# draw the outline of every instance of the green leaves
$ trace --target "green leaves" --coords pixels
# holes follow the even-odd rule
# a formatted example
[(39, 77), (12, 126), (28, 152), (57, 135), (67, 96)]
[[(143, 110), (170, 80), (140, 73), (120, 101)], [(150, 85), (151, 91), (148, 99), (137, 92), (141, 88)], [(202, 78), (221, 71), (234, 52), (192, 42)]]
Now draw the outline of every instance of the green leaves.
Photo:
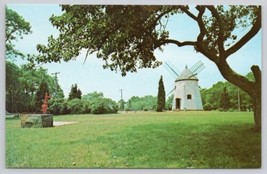
[(18, 41), (18, 39), (23, 39), (23, 36), (31, 33), (31, 27), (29, 22), (25, 21), (25, 19), (16, 12), (10, 9), (6, 6), (6, 12), (5, 10), (6, 16), (5, 20), (6, 28), (6, 34), (5, 32), (6, 38), (5, 37), (6, 45), (6, 59), (11, 59), (18, 56), (24, 58), (25, 55), (18, 50), (15, 49), (14, 41)]
[(168, 38), (168, 33), (165, 29), (166, 22), (162, 21), (161, 18), (171, 12), (175, 15), (178, 7), (174, 6), (122, 6), (111, 5), (107, 6), (99, 5), (88, 6), (70, 5), (63, 5), (62, 10), (66, 12), (59, 16), (52, 16), (50, 19), (51, 23), (59, 29), (60, 33), (59, 37), (57, 39), (49, 38), (47, 46), (43, 45), (38, 45), (37, 48), (41, 54), (37, 59), (38, 62), (60, 61), (61, 60), (68, 61), (75, 58), (79, 55), (81, 50), (86, 49), (90, 53), (97, 52), (97, 57), (103, 59), (105, 63), (103, 67), (108, 68), (115, 71), (120, 70), (122, 75), (126, 75), (126, 72), (133, 72), (137, 71), (137, 68), (158, 67), (161, 63), (157, 61), (153, 52), (160, 46), (156, 45), (158, 40)]

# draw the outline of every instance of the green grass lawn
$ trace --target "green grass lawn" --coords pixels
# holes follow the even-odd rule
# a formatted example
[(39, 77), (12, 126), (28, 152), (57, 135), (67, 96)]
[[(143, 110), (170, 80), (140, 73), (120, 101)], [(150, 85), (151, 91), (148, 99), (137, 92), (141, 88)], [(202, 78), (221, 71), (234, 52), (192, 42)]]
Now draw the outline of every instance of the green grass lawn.
[(9, 168), (257, 168), (261, 167), (261, 134), (252, 131), (253, 123), (253, 118), (252, 113), (245, 112), (241, 113), (237, 112), (165, 112), (161, 113), (143, 112), (136, 113), (105, 115), (80, 115), (54, 116), (54, 121), (76, 121), (79, 123), (50, 128), (20, 128), (20, 120), (6, 120), (6, 166)]

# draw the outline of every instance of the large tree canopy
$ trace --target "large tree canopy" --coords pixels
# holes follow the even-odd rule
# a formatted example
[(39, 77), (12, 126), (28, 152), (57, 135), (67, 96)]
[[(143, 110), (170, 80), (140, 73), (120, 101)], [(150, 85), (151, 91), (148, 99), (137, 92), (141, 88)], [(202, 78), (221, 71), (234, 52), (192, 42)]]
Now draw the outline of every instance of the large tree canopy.
[[(49, 37), (47, 46), (38, 44), (37, 49), (41, 54), (37, 59), (38, 62), (49, 62), (53, 61), (57, 62), (62, 60), (67, 61), (76, 58), (84, 48), (87, 50), (87, 55), (96, 52), (98, 58), (102, 58), (105, 62), (104, 67), (113, 70), (121, 70), (123, 76), (128, 72), (134, 72), (139, 68), (156, 67), (162, 64), (155, 58), (154, 51), (158, 49), (162, 50), (166, 44), (174, 44), (179, 47), (186, 46), (192, 46), (198, 52), (202, 54), (215, 63), (225, 79), (242, 89), (250, 95), (254, 102), (254, 116), (257, 129), (259, 129), (261, 124), (261, 88), (261, 72), (258, 66), (252, 66), (252, 71), (255, 77), (255, 81), (251, 81), (235, 72), (227, 63), (227, 59), (231, 55), (236, 52), (258, 33), (261, 28), (261, 6), (179, 6), (146, 6), (124, 5), (61, 5), (64, 12), (61, 16), (52, 16), (50, 19), (53, 25), (59, 29), (60, 33), (58, 38)], [(170, 17), (180, 14), (189, 16), (197, 24), (199, 32), (195, 40), (181, 41), (170, 37), (167, 25)], [(238, 29), (244, 29), (248, 29), (244, 35), (238, 36), (235, 34)], [(177, 25), (184, 25), (178, 21)]]
[(5, 20), (6, 26), (6, 39), (5, 37), (6, 45), (6, 58), (13, 58), (17, 56), (19, 56), (24, 57), (25, 55), (18, 50), (15, 49), (14, 41), (17, 41), (19, 37), (21, 40), (25, 34), (26, 35), (30, 33), (31, 33), (31, 27), (29, 22), (25, 21), (25, 19), (16, 12), (6, 7), (6, 16)]

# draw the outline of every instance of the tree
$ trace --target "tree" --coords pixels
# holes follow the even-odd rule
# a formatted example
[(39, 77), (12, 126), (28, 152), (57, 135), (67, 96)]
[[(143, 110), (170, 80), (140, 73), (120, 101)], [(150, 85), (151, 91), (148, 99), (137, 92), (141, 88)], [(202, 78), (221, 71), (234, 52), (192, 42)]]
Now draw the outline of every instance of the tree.
[(159, 82), (158, 90), (157, 103), (157, 112), (162, 112), (164, 110), (165, 106), (165, 99), (166, 101), (165, 96), (165, 91), (163, 81), (163, 79), (161, 75)]
[(227, 111), (230, 107), (230, 100), (227, 89), (225, 88), (227, 87), (224, 87), (222, 94), (221, 92), (220, 100), (220, 104), (219, 102), (220, 106), (220, 110), (221, 109), (225, 111)]
[(18, 66), (13, 63), (9, 61), (6, 61), (6, 110), (12, 112), (17, 112), (18, 110), (18, 100), (20, 92), (19, 78), (18, 78), (21, 74), (21, 72)]
[(143, 97), (134, 96), (132, 97), (128, 100), (126, 106), (127, 104), (127, 110), (139, 111), (156, 110), (157, 106), (157, 97), (151, 96), (152, 95), (148, 95)]
[[(221, 96), (222, 92), (224, 89), (225, 86), (226, 88), (230, 102), (230, 107), (229, 109), (233, 110), (237, 110), (241, 109), (241, 111), (251, 111), (252, 109), (252, 101), (248, 94), (234, 85), (228, 82), (218, 82), (211, 87), (212, 88), (206, 89), (201, 89), (201, 93), (204, 110), (216, 110), (220, 109), (220, 103), (217, 96)], [(246, 76), (249, 80), (253, 81), (253, 77), (252, 73), (248, 73)]]
[[(55, 98), (53, 95), (56, 89), (54, 83), (54, 79), (48, 74), (46, 69), (41, 68), (35, 69), (28, 69), (23, 66), (18, 66), (14, 63), (12, 61), (6, 60), (6, 110), (10, 112), (33, 112), (40, 111), (41, 106), (44, 93), (40, 91), (43, 82), (48, 86), (44, 88), (49, 88), (50, 95), (52, 94), (52, 101)], [(60, 86), (58, 84), (57, 91), (60, 91), (56, 98), (63, 98), (64, 98), (63, 92)]]
[(98, 114), (113, 113), (117, 113), (118, 110), (118, 106), (116, 102), (108, 98), (105, 98), (103, 93), (100, 93), (94, 92), (83, 96), (82, 99), (83, 100), (88, 102), (89, 107), (92, 114)]
[[(251, 68), (255, 81), (251, 81), (245, 77), (235, 72), (228, 63), (227, 59), (251, 40), (261, 30), (261, 6), (223, 6), (219, 5), (215, 6), (206, 6), (202, 5), (192, 6), (137, 6), (123, 5), (119, 6), (113, 5), (81, 6), (77, 5), (61, 5), (64, 12), (61, 16), (52, 16), (50, 19), (53, 25), (59, 29), (60, 33), (58, 38), (49, 37), (47, 46), (38, 44), (37, 48), (41, 55), (37, 57), (37, 62), (46, 62), (63, 60), (67, 61), (77, 57), (82, 49), (87, 49), (87, 55), (96, 51), (98, 58), (102, 58), (105, 62), (104, 68), (109, 68), (112, 70), (120, 69), (123, 76), (128, 72), (134, 72), (138, 68), (157, 67), (161, 64), (156, 58), (153, 51), (157, 49), (162, 50), (166, 44), (173, 44), (179, 47), (187, 46), (191, 46), (198, 52), (202, 54), (215, 63), (224, 78), (244, 91), (252, 98), (253, 102), (255, 129), (261, 131), (261, 71), (259, 67), (254, 65)], [(178, 14), (186, 15), (196, 23), (199, 30), (198, 36), (193, 40), (181, 41), (177, 39), (170, 38), (169, 32), (166, 26), (170, 18)], [(247, 29), (245, 34), (241, 36), (235, 34), (237, 30), (243, 28)], [(179, 23), (176, 25), (183, 25), (183, 23)]]
[(225, 85), (223, 82), (217, 82), (217, 83), (213, 85), (210, 89), (203, 90), (202, 88), (201, 93), (203, 104), (204, 110), (215, 110), (219, 109), (220, 104), (219, 103), (218, 96), (220, 96), (222, 92)]
[(175, 94), (173, 94), (169, 96), (165, 104), (165, 109), (168, 110), (172, 110), (173, 101), (174, 95)]
[(13, 58), (19, 56), (21, 57), (25, 57), (25, 55), (18, 50), (16, 50), (13, 41), (17, 41), (19, 39), (17, 38), (23, 39), (23, 35), (27, 35), (27, 34), (31, 33), (31, 27), (29, 22), (25, 21), (25, 19), (16, 12), (10, 9), (6, 6), (6, 12), (5, 10), (6, 16), (5, 20), (6, 26), (6, 39), (5, 37), (6, 45), (6, 58), (8, 59)]
[(81, 99), (81, 97), (82, 93), (80, 89), (79, 90), (76, 83), (75, 85), (73, 85), (71, 86), (71, 90), (69, 94), (69, 100), (75, 99), (76, 98)]

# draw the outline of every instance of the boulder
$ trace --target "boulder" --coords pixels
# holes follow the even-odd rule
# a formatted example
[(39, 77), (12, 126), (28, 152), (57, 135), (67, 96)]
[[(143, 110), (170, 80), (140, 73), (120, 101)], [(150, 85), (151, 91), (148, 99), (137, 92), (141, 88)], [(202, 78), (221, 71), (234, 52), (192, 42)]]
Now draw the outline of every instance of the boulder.
[(49, 114), (24, 114), (26, 115), (21, 115), (21, 127), (24, 128), (40, 128), (49, 127), (53, 127), (53, 115)]

